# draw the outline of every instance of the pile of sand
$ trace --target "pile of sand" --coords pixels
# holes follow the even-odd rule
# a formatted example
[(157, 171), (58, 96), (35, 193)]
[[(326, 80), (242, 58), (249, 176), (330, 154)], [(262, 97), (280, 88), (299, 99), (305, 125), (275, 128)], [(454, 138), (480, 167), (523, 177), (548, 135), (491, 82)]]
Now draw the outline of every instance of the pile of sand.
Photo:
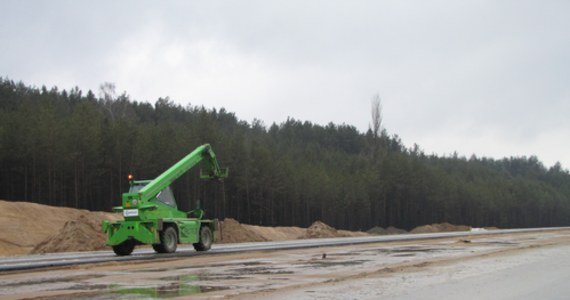
[(220, 229), (217, 235), (217, 243), (227, 243), (250, 242), (256, 242), (269, 241), (267, 239), (250, 228), (248, 228), (240, 223), (234, 219), (230, 218), (226, 218), (226, 219), (220, 222)]
[(369, 234), (365, 232), (359, 231), (338, 230), (337, 230), (337, 232), (339, 235), (339, 237), (352, 237), (365, 236), (369, 236)]
[(367, 236), (370, 234), (360, 231), (356, 231), (338, 230), (320, 221), (315, 221), (308, 229), (307, 227), (305, 234), (299, 238), (306, 238), (304, 239), (313, 238), (323, 238), (344, 237), (350, 237)]
[(250, 230), (255, 232), (264, 238), (269, 241), (275, 241), (294, 240), (299, 239), (303, 237), (307, 230), (306, 228), (302, 228), (293, 226), (289, 227), (271, 227), (251, 225), (242, 224), (243, 227)]
[(470, 231), (471, 227), (470, 226), (460, 225), (455, 225), (447, 223), (439, 223), (435, 224), (419, 226), (413, 229), (410, 233), (431, 233), (442, 232), (463, 231)]
[(398, 228), (391, 226), (385, 229), (381, 227), (377, 226), (372, 228), (367, 231), (368, 234), (375, 235), (388, 235), (399, 234), (403, 234), (407, 233), (407, 231), (403, 229)]
[(303, 237), (304, 238), (326, 238), (339, 237), (343, 235), (340, 233), (334, 228), (320, 221), (315, 221), (306, 231)]
[(320, 221), (315, 222), (308, 228), (292, 227), (270, 227), (242, 224), (232, 218), (228, 218), (221, 222), (221, 229), (219, 233), (217, 242), (222, 243), (258, 242), (265, 241), (279, 241), (313, 238), (343, 237), (360, 236), (365, 236), (369, 234), (362, 232), (355, 232), (343, 230), (338, 230)]
[[(123, 219), (120, 214), (107, 213), (43, 205), (33, 203), (0, 201), (0, 255), (14, 255), (32, 253), (64, 252), (77, 251), (91, 251), (109, 248), (105, 245), (106, 237), (102, 231), (101, 224), (104, 219), (112, 221)], [(217, 235), (217, 242), (226, 243), (276, 241), (315, 238), (325, 238), (358, 236), (405, 233), (407, 231), (393, 227), (384, 228), (376, 227), (370, 229), (367, 233), (338, 230), (320, 221), (314, 222), (309, 228), (289, 227), (266, 227), (242, 224), (230, 217), (221, 222), (220, 230)], [(447, 223), (418, 226), (410, 233), (422, 233), (456, 231), (469, 231), (472, 227), (461, 225), (454, 225)]]
[(326, 238), (339, 237), (340, 235), (336, 229), (320, 221), (316, 221), (308, 228), (307, 228), (306, 232), (303, 238)]
[(106, 244), (107, 235), (102, 232), (101, 222), (105, 219), (109, 219), (106, 213), (98, 212), (90, 212), (79, 216), (76, 220), (67, 221), (61, 230), (55, 234), (48, 237), (33, 248), (30, 253), (34, 254), (39, 253), (65, 252), (76, 251), (87, 251), (104, 250), (109, 248)]
[[(120, 214), (93, 212), (70, 208), (49, 206), (33, 203), (4, 201), (0, 200), (0, 237), (0, 255), (19, 255), (28, 253), (39, 244), (44, 242), (48, 237), (59, 234), (68, 221), (80, 219), (82, 215), (94, 217), (100, 225), (103, 219), (114, 220), (121, 218)], [(77, 251), (72, 248), (65, 251)]]
[(236, 220), (231, 218), (226, 218), (225, 220), (220, 222), (221, 229), (218, 233), (218, 238), (217, 242), (222, 243), (258, 242), (265, 241), (274, 241), (293, 240), (301, 238), (304, 236), (307, 229), (298, 227), (270, 227), (242, 224)]
[[(56, 207), (32, 203), (4, 201), (0, 201), (0, 225), (3, 230), (0, 231), (0, 255), (19, 255), (31, 253), (90, 251), (108, 249), (105, 244), (106, 236), (102, 231), (101, 222), (105, 220), (115, 221), (123, 218), (120, 214), (97, 212), (61, 207)], [(319, 221), (315, 222), (310, 228), (290, 227), (267, 227), (242, 224), (233, 219), (229, 218), (221, 222), (221, 229), (217, 235), (218, 243), (232, 243), (292, 240), (304, 238), (338, 237), (349, 236), (358, 236), (367, 235), (366, 233), (337, 230)]]

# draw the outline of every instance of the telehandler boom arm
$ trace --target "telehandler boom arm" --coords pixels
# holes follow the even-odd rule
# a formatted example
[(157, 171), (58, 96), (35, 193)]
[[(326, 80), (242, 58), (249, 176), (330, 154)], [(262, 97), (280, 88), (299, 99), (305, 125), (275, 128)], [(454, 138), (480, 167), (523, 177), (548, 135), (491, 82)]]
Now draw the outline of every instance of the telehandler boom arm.
[(160, 192), (167, 187), (174, 181), (203, 160), (207, 168), (207, 172), (205, 173), (201, 171), (200, 177), (204, 179), (216, 179), (228, 177), (228, 169), (221, 169), (218, 163), (214, 152), (209, 144), (205, 144), (196, 148), (196, 149), (149, 183), (138, 192), (140, 201), (146, 202), (152, 199)]

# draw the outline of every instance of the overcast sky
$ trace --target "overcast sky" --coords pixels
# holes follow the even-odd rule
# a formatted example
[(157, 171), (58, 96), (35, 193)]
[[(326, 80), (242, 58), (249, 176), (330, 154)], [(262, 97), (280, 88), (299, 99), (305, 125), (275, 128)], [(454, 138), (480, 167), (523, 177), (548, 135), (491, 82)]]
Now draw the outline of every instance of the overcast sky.
[(115, 83), (118, 92), (126, 91), (133, 100), (154, 102), (160, 97), (168, 96), (177, 103), (219, 108), (223, 107), (250, 123), (256, 117), (267, 124), (284, 122), (289, 117), (324, 125), (330, 122), (351, 124), (365, 133), (370, 122), (371, 99), (376, 93), (382, 98), (384, 127), (391, 134), (398, 134), (407, 147), (417, 143), (426, 153), (472, 155), (497, 158), (535, 155), (549, 167), (559, 160), (565, 169), (570, 167), (570, 1), (479, 0), (472, 1), (186, 1), (9, 1), (0, 1), (0, 76), (35, 86), (92, 89), (96, 95), (101, 82)]

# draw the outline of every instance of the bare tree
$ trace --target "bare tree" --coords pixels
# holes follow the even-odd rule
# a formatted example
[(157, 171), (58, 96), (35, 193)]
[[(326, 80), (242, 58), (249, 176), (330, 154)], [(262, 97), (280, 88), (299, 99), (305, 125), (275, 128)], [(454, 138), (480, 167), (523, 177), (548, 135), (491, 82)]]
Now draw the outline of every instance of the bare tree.
[[(116, 119), (119, 119), (127, 117), (134, 117), (135, 114), (131, 107), (129, 103), (129, 96), (124, 92), (119, 96), (116, 91), (116, 87), (115, 83), (104, 82), (99, 88), (99, 98), (102, 104), (104, 109), (109, 113), (112, 123), (114, 123)], [(166, 100), (168, 103), (169, 99), (167, 96)]]
[(378, 93), (373, 96), (371, 103), (371, 110), (372, 122), (370, 126), (371, 129), (375, 138), (381, 137), (380, 136), (382, 132), (382, 105), (380, 96)]
[(115, 83), (105, 82), (100, 85), (99, 90), (99, 97), (103, 100), (107, 102), (113, 101), (116, 97), (116, 87)]
[(113, 110), (113, 103), (116, 97), (116, 90), (115, 92), (116, 87), (114, 83), (105, 82), (99, 86), (99, 96), (102, 102), (103, 102), (103, 107), (109, 112), (113, 125), (115, 122), (115, 114)]

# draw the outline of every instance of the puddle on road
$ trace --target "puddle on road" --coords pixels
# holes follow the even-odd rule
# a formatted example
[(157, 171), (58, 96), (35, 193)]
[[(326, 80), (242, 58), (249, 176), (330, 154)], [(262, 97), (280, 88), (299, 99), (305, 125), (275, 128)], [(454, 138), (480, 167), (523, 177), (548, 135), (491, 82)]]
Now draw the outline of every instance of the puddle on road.
[(211, 281), (228, 280), (240, 280), (248, 278), (249, 277), (237, 275), (219, 274), (209, 274), (207, 275), (202, 275), (200, 276), (204, 279), (203, 280)]
[(27, 280), (23, 281), (11, 282), (7, 281), (3, 282), (0, 282), (0, 288), (14, 288), (24, 286), (30, 286), (40, 284), (47, 284), (66, 283), (97, 278), (103, 277), (106, 275), (94, 274), (86, 274), (84, 275), (80, 275), (60, 277), (46, 278)]
[(289, 274), (293, 274), (293, 271), (286, 271), (281, 268), (253, 267), (248, 267), (246, 268), (238, 268), (230, 270), (228, 270), (229, 273), (239, 275), (237, 276), (254, 275), (276, 275)]
[(141, 268), (143, 269), (139, 269), (130, 271), (128, 272), (135, 273), (143, 273), (150, 272), (148, 273), (161, 272), (165, 272), (173, 270), (175, 268)]
[(358, 252), (337, 252), (335, 253), (327, 253), (326, 255), (330, 257), (339, 256), (353, 256), (362, 255), (362, 253)]
[(73, 286), (60, 289), (58, 290), (65, 291), (75, 290), (79, 292), (74, 294), (43, 297), (41, 299), (55, 299), (59, 300), (78, 299), (163, 299), (188, 296), (230, 289), (228, 287), (204, 285), (199, 283), (204, 279), (196, 275), (181, 275), (163, 278), (171, 282), (164, 285), (144, 287), (136, 287), (114, 284), (78, 284)]
[(451, 249), (441, 248), (433, 248), (415, 247), (401, 247), (403, 248), (398, 248), (388, 249), (388, 252), (394, 253), (411, 252), (435, 252), (448, 251)]
[(478, 242), (473, 242), (474, 244), (491, 245), (519, 245), (519, 243), (518, 242), (504, 241), (476, 241)]
[(130, 295), (145, 297), (153, 299), (159, 299), (186, 296), (228, 289), (227, 287), (200, 285), (199, 283), (205, 279), (195, 274), (190, 274), (188, 275), (183, 275), (160, 278), (161, 280), (172, 281), (172, 283), (156, 287), (148, 287), (124, 288), (126, 287), (117, 288), (117, 286), (110, 286), (109, 289), (111, 289), (113, 294), (125, 296)]
[(432, 253), (441, 252), (460, 251), (464, 251), (464, 248), (446, 248), (428, 247), (430, 248), (424, 247), (401, 247), (397, 248), (390, 248), (370, 249), (362, 252), (363, 255), (370, 254), (370, 253), (375, 254), (382, 254), (399, 257), (400, 256), (412, 256), (418, 253)]
[(219, 263), (209, 264), (197, 266), (181, 266), (166, 268), (147, 268), (136, 270), (130, 271), (136, 273), (143, 273), (147, 272), (152, 273), (158, 272), (156, 273), (171, 271), (175, 270), (178, 271), (190, 271), (200, 269), (215, 268), (232, 266), (239, 265), (248, 266), (252, 266), (259, 265), (267, 263), (256, 261), (246, 261), (238, 264), (234, 263)]
[(342, 261), (338, 261), (323, 259), (321, 260), (314, 260), (306, 262), (304, 262), (308, 265), (304, 267), (308, 267), (310, 268), (319, 267), (324, 267), (343, 266), (349, 266), (360, 265), (370, 261), (371, 260), (358, 260)]
[(194, 285), (179, 283), (175, 283), (157, 287), (150, 287), (146, 288), (142, 287), (136, 288), (129, 288), (115, 289), (112, 294), (121, 296), (136, 296), (136, 298), (159, 299), (187, 296), (222, 290), (228, 289), (229, 288), (216, 286)]
[[(180, 271), (186, 271), (191, 272), (195, 270), (200, 269), (204, 266), (177, 266), (178, 267), (160, 268), (145, 268), (131, 271), (129, 272), (136, 273), (147, 273), (145, 272), (152, 273), (157, 273), (173, 271), (173, 270)], [(208, 267), (209, 266), (205, 266), (206, 267)]]
[(414, 253), (402, 253), (398, 254), (394, 254), (390, 256), (397, 257), (409, 257), (416, 256), (416, 254)]

